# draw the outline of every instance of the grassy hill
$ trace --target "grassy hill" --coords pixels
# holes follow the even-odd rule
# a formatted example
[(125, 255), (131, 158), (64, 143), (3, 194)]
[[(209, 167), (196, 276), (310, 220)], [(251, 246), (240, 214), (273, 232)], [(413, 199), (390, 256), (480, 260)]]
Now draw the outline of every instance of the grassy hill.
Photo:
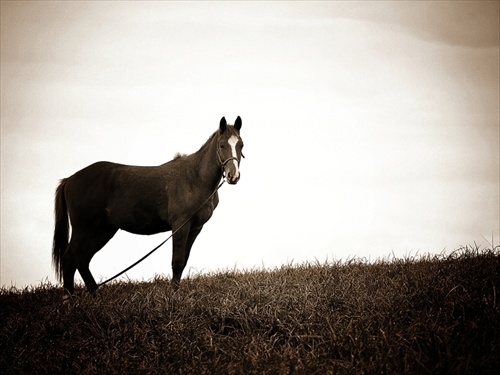
[(243, 374), (431, 374), (448, 373), (459, 374), (500, 373), (500, 248), (491, 249), (463, 248), (448, 256), (400, 259), (370, 263), (355, 259), (344, 263), (287, 266), (271, 271), (222, 272), (208, 276), (202, 275), (183, 280), (179, 292), (172, 292), (168, 280), (158, 278), (150, 282), (117, 282), (101, 288), (95, 297), (80, 289), (69, 304), (62, 304), (62, 288), (47, 284), (23, 290), (0, 289), (0, 373), (5, 374), (15, 373), (136, 374), (150, 373)]

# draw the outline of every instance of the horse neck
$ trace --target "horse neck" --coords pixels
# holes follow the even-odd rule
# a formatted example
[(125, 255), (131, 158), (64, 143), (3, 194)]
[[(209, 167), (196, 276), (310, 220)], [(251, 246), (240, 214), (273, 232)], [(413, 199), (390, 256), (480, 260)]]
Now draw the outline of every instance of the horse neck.
[(216, 151), (217, 141), (217, 135), (215, 134), (194, 154), (193, 154), (197, 170), (198, 170), (198, 176), (202, 183), (210, 187), (211, 191), (218, 185), (222, 177), (222, 170), (217, 159)]

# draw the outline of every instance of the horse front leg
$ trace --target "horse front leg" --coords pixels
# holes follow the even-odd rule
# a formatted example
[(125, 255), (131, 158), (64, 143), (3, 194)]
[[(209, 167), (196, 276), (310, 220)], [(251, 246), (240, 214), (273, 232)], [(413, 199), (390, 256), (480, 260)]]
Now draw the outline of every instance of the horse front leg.
[[(201, 231), (202, 227), (201, 227), (187, 231), (184, 234), (186, 237), (182, 240), (184, 245), (183, 250), (176, 253), (176, 240), (174, 235), (174, 247), (172, 263), (173, 275), (172, 284), (174, 289), (177, 290), (179, 287), (179, 283), (184, 269), (186, 265), (189, 258), (190, 252), (194, 242)], [(178, 239), (180, 243), (181, 239)]]
[(190, 230), (190, 223), (188, 223), (177, 231), (173, 237), (172, 269), (173, 274), (172, 281), (172, 286), (174, 290), (178, 289), (182, 273), (187, 263), (186, 248), (187, 243)]

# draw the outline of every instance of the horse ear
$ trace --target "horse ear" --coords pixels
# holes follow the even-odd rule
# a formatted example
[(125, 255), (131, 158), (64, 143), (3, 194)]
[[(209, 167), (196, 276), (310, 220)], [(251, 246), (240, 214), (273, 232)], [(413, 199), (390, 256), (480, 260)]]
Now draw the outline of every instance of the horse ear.
[(239, 115), (236, 120), (234, 125), (235, 129), (239, 131), (241, 129), (242, 125), (242, 121)]
[(222, 117), (220, 121), (220, 133), (222, 134), (226, 130), (227, 124), (225, 117)]

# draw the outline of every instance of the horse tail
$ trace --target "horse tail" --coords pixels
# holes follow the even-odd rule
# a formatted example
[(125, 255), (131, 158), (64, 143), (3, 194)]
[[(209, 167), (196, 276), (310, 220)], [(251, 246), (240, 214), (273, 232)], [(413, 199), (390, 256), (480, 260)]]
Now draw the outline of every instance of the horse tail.
[(67, 209), (67, 204), (64, 191), (66, 184), (66, 180), (63, 178), (57, 188), (55, 196), (55, 225), (53, 241), (52, 256), (52, 261), (56, 276), (61, 282), (63, 277), (62, 268), (62, 256), (67, 249), (69, 236), (69, 221)]

